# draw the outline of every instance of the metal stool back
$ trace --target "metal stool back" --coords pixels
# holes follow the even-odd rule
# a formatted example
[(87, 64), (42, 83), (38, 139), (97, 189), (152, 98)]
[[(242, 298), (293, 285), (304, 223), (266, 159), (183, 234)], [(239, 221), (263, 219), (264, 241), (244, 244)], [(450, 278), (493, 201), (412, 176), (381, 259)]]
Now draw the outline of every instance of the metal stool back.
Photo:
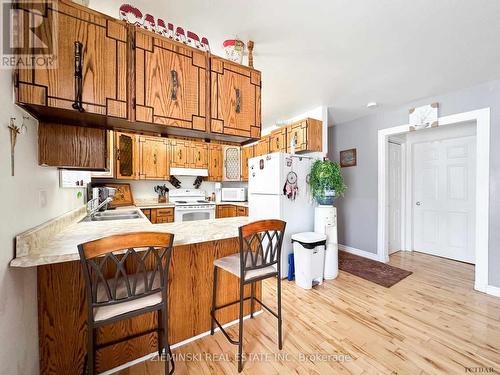
[[(238, 372), (242, 371), (243, 316), (243, 301), (250, 299), (251, 303), (250, 315), (253, 319), (254, 301), (258, 302), (261, 306), (274, 315), (278, 320), (278, 348), (282, 350), (282, 325), (281, 302), (281, 251), (286, 223), (280, 220), (261, 220), (239, 227), (239, 240), (240, 246), (239, 253), (218, 259), (214, 263), (214, 272), (211, 317), (211, 334), (214, 335), (215, 323), (230, 342), (238, 347)], [(220, 268), (240, 278), (240, 299), (220, 306), (216, 306), (217, 273)], [(215, 317), (215, 311), (235, 304), (239, 303), (240, 310), (239, 319), (239, 340), (232, 339)], [(277, 296), (278, 312), (274, 312), (255, 296), (255, 282), (276, 276), (277, 282)], [(244, 297), (244, 288), (246, 284), (251, 284), (251, 297)]]
[[(174, 365), (168, 341), (168, 274), (173, 243), (174, 235), (167, 233), (139, 232), (107, 237), (78, 245), (79, 252), (85, 280), (88, 311), (88, 347), (86, 361), (87, 374), (95, 374), (95, 357), (96, 351), (105, 347), (154, 332), (158, 333), (158, 352), (160, 357), (164, 348), (169, 357), (165, 361), (165, 374), (172, 374), (174, 370)], [(96, 345), (96, 328), (108, 324), (138, 316), (153, 311), (158, 311), (158, 325), (156, 329), (151, 330), (101, 345)], [(169, 372), (169, 362), (172, 366)]]

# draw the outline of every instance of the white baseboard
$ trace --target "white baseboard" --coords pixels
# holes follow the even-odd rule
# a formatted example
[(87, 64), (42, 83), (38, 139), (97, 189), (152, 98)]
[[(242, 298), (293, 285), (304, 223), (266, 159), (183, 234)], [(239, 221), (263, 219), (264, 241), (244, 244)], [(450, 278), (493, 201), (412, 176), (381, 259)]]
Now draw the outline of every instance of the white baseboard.
[(340, 250), (356, 255), (370, 259), (375, 261), (379, 261), (386, 262), (386, 260), (380, 260), (378, 254), (374, 253), (372, 253), (359, 249), (351, 247), (341, 244), (338, 245), (339, 250)]
[[(139, 358), (104, 372), (100, 375), (110, 375), (117, 372), (125, 369), (134, 365), (148, 360), (153, 358), (158, 355), (157, 351), (154, 352)], [(199, 335), (190, 338), (170, 346), (171, 349), (174, 349), (204, 337), (210, 335), (210, 330)], [(222, 325), (223, 329), (233, 325), (238, 323), (239, 319), (235, 320)], [(254, 313), (254, 317), (262, 313), (264, 310), (259, 310)], [(250, 318), (250, 315), (248, 315), (243, 318), (245, 320)], [(213, 331), (221, 331), (218, 327)]]
[(487, 285), (486, 288), (486, 293), (493, 296), (498, 297), (500, 297), (500, 287), (496, 287), (491, 285)]

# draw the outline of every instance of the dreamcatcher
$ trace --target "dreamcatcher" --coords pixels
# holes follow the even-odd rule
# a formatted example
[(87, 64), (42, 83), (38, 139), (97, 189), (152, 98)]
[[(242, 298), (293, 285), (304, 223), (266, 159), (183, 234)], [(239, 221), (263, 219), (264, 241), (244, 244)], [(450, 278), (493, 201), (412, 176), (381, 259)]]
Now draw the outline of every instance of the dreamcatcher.
[(283, 193), (287, 198), (294, 201), (298, 193), (298, 185), (297, 181), (298, 179), (297, 175), (294, 171), (290, 171), (287, 175), (285, 184), (283, 189)]

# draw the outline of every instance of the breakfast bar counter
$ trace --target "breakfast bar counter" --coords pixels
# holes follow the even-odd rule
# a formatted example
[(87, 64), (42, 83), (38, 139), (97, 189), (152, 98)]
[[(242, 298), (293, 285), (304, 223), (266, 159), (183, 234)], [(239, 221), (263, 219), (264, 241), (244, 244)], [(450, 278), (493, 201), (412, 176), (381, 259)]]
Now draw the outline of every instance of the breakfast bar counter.
[[(87, 311), (84, 280), (77, 249), (78, 244), (110, 235), (142, 231), (174, 233), (174, 246), (171, 259), (168, 290), (169, 306), (169, 342), (173, 345), (210, 331), (210, 311), (214, 259), (239, 252), (238, 228), (248, 222), (248, 217), (240, 217), (153, 225), (145, 218), (100, 222), (79, 222), (85, 215), (85, 211), (73, 212), (53, 223), (49, 223), (17, 236), (16, 257), (11, 262), (11, 267), (37, 267), (38, 301), (38, 319), (41, 374), (82, 374), (86, 351), (86, 319)], [(156, 332), (99, 350), (95, 361), (99, 373), (158, 351)], [(119, 322), (100, 328), (97, 339), (99, 343), (111, 342), (123, 337), (154, 329), (157, 323), (156, 311), (125, 321)], [(239, 280), (225, 271), (218, 274), (218, 305), (237, 300), (239, 292)], [(239, 317), (238, 305), (218, 311), (218, 318), (221, 323), (233, 322)], [(256, 297), (261, 299), (261, 284), (256, 282)], [(244, 306), (245, 316), (250, 313), (250, 300)], [(245, 296), (250, 296), (250, 284), (245, 290)]]

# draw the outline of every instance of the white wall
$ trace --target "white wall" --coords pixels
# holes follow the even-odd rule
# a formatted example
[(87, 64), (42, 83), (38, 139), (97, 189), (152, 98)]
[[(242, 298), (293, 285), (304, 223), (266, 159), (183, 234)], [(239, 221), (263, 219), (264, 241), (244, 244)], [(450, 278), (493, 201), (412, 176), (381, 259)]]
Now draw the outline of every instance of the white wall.
[[(2, 211), (0, 222), (0, 335), (2, 341), (0, 348), (0, 373), (13, 375), (38, 374), (38, 339), (37, 316), (36, 269), (9, 269), (9, 262), (14, 256), (14, 239), (17, 234), (82, 205), (84, 198), (76, 199), (77, 189), (59, 189), (59, 174), (55, 168), (43, 168), (38, 166), (37, 153), (37, 122), (31, 119), (27, 124), (27, 134), (18, 137), (15, 153), (16, 173), (12, 178), (10, 171), (10, 141), (8, 127), (10, 117), (17, 117), (20, 125), (23, 113), (13, 102), (11, 70), (0, 70), (0, 92), (2, 96), (2, 109), (0, 113), (0, 195)], [(39, 191), (45, 191), (47, 196), (46, 207), (41, 207), (39, 203)]]

